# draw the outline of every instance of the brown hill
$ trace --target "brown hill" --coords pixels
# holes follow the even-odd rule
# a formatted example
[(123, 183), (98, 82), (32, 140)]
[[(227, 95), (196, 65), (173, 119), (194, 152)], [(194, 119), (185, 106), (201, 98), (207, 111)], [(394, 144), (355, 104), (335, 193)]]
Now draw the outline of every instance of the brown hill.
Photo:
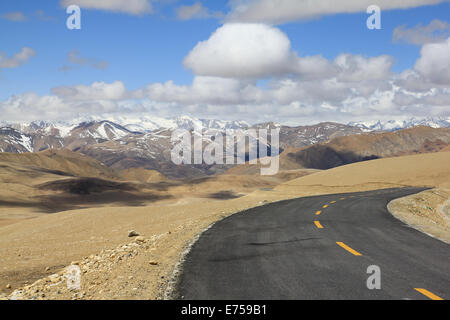
[(275, 188), (278, 192), (313, 194), (317, 192), (324, 193), (328, 190), (332, 193), (361, 191), (382, 188), (408, 186), (450, 187), (450, 152), (439, 152), (424, 154), (396, 157), (351, 164), (327, 170), (289, 181)]
[[(280, 170), (289, 170), (302, 168), (323, 169), (328, 169), (352, 163), (388, 157), (435, 152), (440, 151), (448, 147), (450, 143), (450, 128), (445, 128), (415, 127), (394, 132), (374, 133), (370, 133), (338, 137), (326, 143), (322, 143), (307, 147), (286, 149), (280, 156)], [(231, 169), (226, 173), (231, 174), (254, 174), (259, 172), (259, 165), (252, 165), (246, 164)]]
[(155, 170), (149, 170), (141, 168), (131, 168), (129, 169), (123, 170), (120, 174), (121, 177), (125, 180), (132, 181), (136, 181), (144, 183), (150, 183), (157, 182), (166, 181), (167, 179), (164, 175), (159, 172)]
[(99, 177), (109, 179), (119, 179), (118, 175), (116, 171), (109, 168), (97, 160), (91, 158), (82, 154), (65, 149), (60, 150), (48, 150), (36, 153), (25, 153), (21, 154), (13, 153), (0, 153), (0, 162), (5, 162), (18, 165), (35, 167), (41, 169), (39, 170), (45, 169), (55, 173), (60, 174), (87, 177)]

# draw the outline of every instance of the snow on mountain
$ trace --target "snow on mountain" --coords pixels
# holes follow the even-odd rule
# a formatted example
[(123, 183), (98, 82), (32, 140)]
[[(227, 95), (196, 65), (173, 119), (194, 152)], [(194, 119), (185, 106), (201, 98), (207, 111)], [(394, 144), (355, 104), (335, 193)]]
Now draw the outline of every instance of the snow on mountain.
[(354, 126), (360, 128), (363, 132), (382, 131), (395, 131), (403, 129), (410, 128), (418, 126), (426, 126), (434, 128), (446, 128), (450, 127), (450, 117), (446, 118), (433, 118), (432, 117), (421, 119), (413, 118), (406, 120), (401, 121), (401, 120), (376, 121), (358, 122), (351, 122), (347, 124), (350, 126)]
[(69, 136), (73, 137), (84, 138), (92, 138), (101, 141), (101, 140), (105, 141), (116, 140), (120, 139), (130, 134), (134, 133), (124, 127), (113, 122), (108, 121), (104, 120), (106, 121), (82, 123), (77, 126), (72, 130), (70, 132)]
[(55, 130), (58, 130), (60, 136), (65, 137), (69, 135), (72, 130), (82, 123), (96, 123), (106, 121), (119, 125), (131, 132), (145, 133), (161, 129), (174, 129), (199, 130), (199, 128), (224, 130), (229, 129), (244, 129), (251, 126), (245, 121), (227, 121), (219, 120), (201, 119), (189, 116), (181, 116), (173, 118), (167, 118), (145, 115), (128, 115), (124, 116), (118, 115), (101, 117), (97, 116), (77, 118), (70, 121), (57, 121), (53, 122), (49, 121), (35, 121), (30, 123), (14, 124), (9, 124), (22, 132), (41, 130), (45, 129), (49, 133), (54, 134)]
[(17, 153), (32, 152), (34, 151), (33, 144), (33, 139), (32, 137), (17, 130), (9, 127), (2, 127), (0, 130), (0, 152), (12, 152)]
[(77, 125), (76, 123), (57, 121), (53, 122), (49, 121), (33, 121), (28, 126), (32, 131), (41, 131), (43, 134), (59, 136), (59, 137), (63, 138), (69, 135), (70, 133)]

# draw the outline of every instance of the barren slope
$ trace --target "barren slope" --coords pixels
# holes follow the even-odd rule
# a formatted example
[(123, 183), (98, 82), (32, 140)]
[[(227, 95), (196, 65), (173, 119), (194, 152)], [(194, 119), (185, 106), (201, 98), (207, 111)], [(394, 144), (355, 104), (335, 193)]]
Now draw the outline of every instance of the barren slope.
[[(155, 202), (147, 206), (137, 207), (125, 206), (68, 211), (42, 217), (8, 226), (0, 227), (0, 254), (3, 259), (0, 281), (0, 288), (11, 282), (14, 288), (23, 283), (55, 272), (72, 261), (102, 250), (115, 248), (130, 241), (127, 237), (127, 230), (136, 229), (146, 237), (161, 236), (163, 240), (159, 242), (147, 252), (128, 258), (111, 266), (109, 271), (92, 273), (83, 285), (84, 298), (156, 298), (161, 296), (181, 254), (191, 239), (211, 223), (235, 212), (267, 202), (315, 194), (326, 194), (358, 191), (407, 185), (416, 186), (444, 186), (450, 182), (450, 152), (433, 153), (375, 160), (348, 165), (317, 173), (288, 182), (271, 189), (258, 190), (246, 196), (228, 200), (197, 198), (181, 198), (174, 202)], [(53, 296), (63, 298), (72, 298), (74, 293), (64, 292)], [(206, 189), (213, 192), (210, 182), (205, 182)], [(221, 191), (225, 185), (218, 179)], [(228, 177), (230, 187), (233, 177)], [(156, 260), (157, 265), (148, 264)], [(49, 288), (48, 295), (53, 297)], [(193, 187), (188, 185), (185, 191)]]

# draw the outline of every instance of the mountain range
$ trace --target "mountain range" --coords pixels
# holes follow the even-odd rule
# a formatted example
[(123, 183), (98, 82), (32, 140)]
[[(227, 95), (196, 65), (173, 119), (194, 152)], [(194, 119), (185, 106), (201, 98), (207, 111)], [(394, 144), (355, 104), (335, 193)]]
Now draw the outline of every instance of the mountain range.
[(425, 126), (435, 128), (446, 128), (450, 127), (450, 117), (444, 118), (435, 118), (430, 117), (422, 119), (412, 118), (406, 120), (390, 120), (384, 121), (376, 120), (378, 121), (355, 122), (351, 122), (347, 125), (358, 127), (365, 132), (382, 131), (395, 131), (403, 129), (411, 128), (419, 126)]
[[(326, 142), (341, 137), (359, 135), (369, 132), (392, 131), (423, 125), (434, 128), (450, 127), (450, 119), (411, 119), (407, 121), (366, 122), (343, 124), (328, 122), (320, 123), (315, 125), (291, 127), (272, 122), (251, 125), (243, 121), (230, 121), (201, 119), (185, 116), (169, 119), (145, 116), (132, 118), (120, 117), (105, 119), (86, 118), (82, 119), (75, 119), (71, 122), (51, 121), (36, 121), (28, 123), (12, 123), (2, 122), (0, 126), (0, 152), (18, 153), (37, 152), (52, 149), (68, 149), (91, 157), (112, 168), (120, 170), (135, 168), (141, 168), (151, 170), (156, 170), (169, 177), (174, 178), (195, 177), (225, 172), (231, 167), (224, 165), (197, 165), (177, 166), (170, 160), (170, 153), (175, 143), (170, 139), (175, 129), (198, 130), (202, 127), (207, 134), (203, 136), (203, 145), (211, 142), (209, 135), (213, 135), (218, 132), (233, 131), (243, 129), (280, 129), (280, 146), (281, 150), (292, 148), (302, 148)], [(270, 150), (270, 143), (266, 143), (268, 150)]]

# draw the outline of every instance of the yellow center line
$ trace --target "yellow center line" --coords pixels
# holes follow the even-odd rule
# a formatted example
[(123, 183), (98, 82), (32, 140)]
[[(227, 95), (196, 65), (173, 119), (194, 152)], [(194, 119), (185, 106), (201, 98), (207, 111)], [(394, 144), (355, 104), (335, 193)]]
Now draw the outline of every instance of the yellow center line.
[(327, 208), (329, 206), (327, 204), (323, 206), (323, 208)]
[(362, 256), (362, 254), (351, 248), (342, 242), (336, 242), (337, 244), (349, 252), (356, 256)]
[(347, 198), (344, 197), (342, 198), (339, 199), (341, 200), (345, 200)]
[(424, 295), (433, 300), (444, 300), (444, 299), (436, 295), (425, 289), (421, 288), (416, 288), (414, 289)]
[(334, 201), (329, 202), (332, 204), (336, 203), (336, 201), (332, 200)]
[(315, 224), (317, 228), (322, 229), (323, 229), (323, 227), (319, 221), (314, 221), (314, 225)]
[(316, 214), (316, 215), (320, 215), (321, 213), (321, 211), (317, 211)]

